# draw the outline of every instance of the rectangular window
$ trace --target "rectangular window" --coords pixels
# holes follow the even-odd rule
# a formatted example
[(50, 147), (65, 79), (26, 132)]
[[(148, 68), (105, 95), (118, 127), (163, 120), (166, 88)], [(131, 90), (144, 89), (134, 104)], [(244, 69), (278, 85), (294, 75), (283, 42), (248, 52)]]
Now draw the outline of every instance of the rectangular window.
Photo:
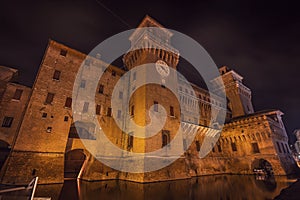
[(121, 117), (121, 110), (118, 110), (117, 114), (117, 118), (120, 119)]
[(131, 116), (134, 116), (134, 105), (132, 105), (131, 108)]
[(112, 108), (110, 107), (108, 107), (107, 112), (107, 116), (111, 117), (112, 115)]
[(251, 144), (252, 146), (252, 152), (255, 153), (260, 153), (260, 151), (257, 143), (253, 143)]
[(133, 81), (137, 80), (136, 79), (136, 72), (134, 72), (133, 75)]
[(47, 113), (42, 113), (42, 118), (47, 118)]
[(71, 97), (67, 97), (65, 103), (65, 107), (67, 108), (71, 108), (72, 104), (72, 98)]
[(9, 127), (7, 128), (11, 127), (12, 123), (14, 118), (13, 117), (9, 117), (5, 116), (3, 122), (2, 123), (2, 127)]
[(233, 151), (237, 151), (237, 148), (235, 143), (231, 143), (232, 152)]
[(196, 141), (196, 148), (199, 153), (201, 146), (199, 141)]
[(156, 101), (154, 101), (154, 111), (157, 112), (158, 112), (158, 102)]
[(81, 112), (85, 113), (88, 112), (89, 104), (89, 102), (84, 102), (83, 111)]
[(67, 122), (69, 118), (68, 116), (65, 116), (64, 119), (65, 122)]
[(96, 105), (96, 115), (100, 115), (101, 113), (101, 105), (97, 104), (99, 105)]
[(120, 91), (119, 94), (119, 99), (123, 99), (123, 92)]
[(61, 71), (55, 70), (53, 76), (53, 80), (60, 80)]
[(21, 96), (22, 96), (23, 90), (19, 89), (16, 89), (13, 97), (14, 100), (20, 100)]
[(131, 131), (131, 134), (128, 134), (128, 140), (127, 149), (130, 150), (133, 148), (133, 139), (134, 139)]
[(54, 93), (48, 93), (45, 101), (46, 104), (52, 104), (54, 97)]
[(281, 147), (282, 147), (284, 153), (286, 153), (286, 150), (283, 143), (281, 143)]
[(175, 116), (174, 111), (174, 107), (170, 106), (170, 116)]
[(112, 70), (112, 76), (116, 76), (116, 71)]
[(103, 94), (104, 90), (104, 85), (100, 84), (102, 85), (99, 85), (99, 90), (97, 91), (101, 94)]
[(282, 152), (281, 148), (278, 142), (276, 142), (279, 153), (283, 153)]
[(60, 55), (65, 57), (67, 54), (67, 50), (63, 49), (61, 49), (60, 54)]
[(222, 152), (222, 149), (220, 144), (217, 144), (218, 152)]
[[(168, 130), (162, 130), (162, 147), (163, 147), (169, 144), (170, 140), (170, 131)], [(183, 142), (184, 148), (187, 149), (186, 141), (184, 138)]]
[(86, 84), (86, 80), (81, 80), (80, 86), (81, 88), (85, 88)]

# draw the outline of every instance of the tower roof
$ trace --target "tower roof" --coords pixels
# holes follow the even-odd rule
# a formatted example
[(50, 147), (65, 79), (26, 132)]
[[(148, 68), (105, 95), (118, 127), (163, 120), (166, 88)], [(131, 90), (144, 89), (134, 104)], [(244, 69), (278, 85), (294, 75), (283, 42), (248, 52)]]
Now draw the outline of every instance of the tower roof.
[(130, 41), (131, 39), (131, 42), (134, 37), (135, 37), (138, 32), (138, 28), (152, 27), (159, 28), (166, 34), (167, 34), (168, 37), (170, 37), (174, 34), (167, 29), (154, 19), (148, 15), (146, 15), (138, 26), (137, 28), (132, 34), (129, 38)]

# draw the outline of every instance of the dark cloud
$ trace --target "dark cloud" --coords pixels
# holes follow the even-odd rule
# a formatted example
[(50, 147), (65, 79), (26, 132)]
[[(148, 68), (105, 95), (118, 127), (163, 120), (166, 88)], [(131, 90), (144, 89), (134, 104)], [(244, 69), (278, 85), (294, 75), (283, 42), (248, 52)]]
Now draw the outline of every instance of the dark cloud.
[(235, 1), (231, 0), (225, 1), (210, 0), (200, 1), (171, 1), (167, 0), (137, 1), (79, 0), (62, 0), (18, 1), (3, 2), (0, 8), (0, 21), (1, 25), (0, 38), (0, 64), (20, 69), (20, 82), (28, 85), (32, 84), (41, 60), (49, 38), (56, 40), (81, 51), (87, 53), (100, 42), (112, 35), (130, 28), (136, 27), (146, 13), (152, 16), (165, 26), (187, 34), (199, 42), (208, 52), (218, 65), (227, 65), (245, 77), (245, 83), (253, 90), (253, 99), (256, 109), (279, 108), (285, 112), (284, 118), (289, 132), (300, 127), (297, 115), (300, 111), (300, 95), (299, 90), (300, 82), (299, 73), (300, 59), (299, 55), (300, 49), (300, 21), (299, 6), (296, 1), (263, 1), (253, 0)]

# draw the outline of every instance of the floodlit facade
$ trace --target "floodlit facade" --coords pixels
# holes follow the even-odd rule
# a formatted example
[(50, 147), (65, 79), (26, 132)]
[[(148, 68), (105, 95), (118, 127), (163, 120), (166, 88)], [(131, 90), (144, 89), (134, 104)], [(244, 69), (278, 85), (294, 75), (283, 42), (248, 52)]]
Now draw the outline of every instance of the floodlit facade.
[[(287, 134), (281, 118), (283, 114), (280, 110), (254, 111), (251, 99), (251, 91), (243, 82), (243, 77), (236, 72), (225, 66), (220, 68), (220, 76), (223, 80), (228, 102), (224, 103), (218, 94), (210, 94), (207, 90), (173, 75), (173, 80), (176, 85), (180, 99), (177, 101), (173, 93), (162, 85), (148, 85), (138, 88), (129, 99), (130, 115), (135, 122), (140, 125), (145, 125), (149, 123), (149, 118), (145, 113), (152, 105), (157, 113), (161, 112), (157, 104), (163, 106), (167, 112), (167, 119), (164, 128), (153, 137), (145, 139), (135, 137), (123, 132), (116, 124), (112, 116), (115, 111), (117, 117), (121, 117), (125, 114), (123, 110), (113, 111), (111, 107), (111, 98), (114, 87), (119, 79), (129, 70), (133, 70), (132, 78), (127, 82), (130, 89), (136, 89), (134, 84), (137, 79), (143, 79), (148, 75), (138, 71), (134, 72), (137, 66), (148, 63), (162, 62), (166, 64), (167, 68), (177, 69), (180, 56), (172, 51), (161, 50), (159, 42), (148, 38), (141, 41), (151, 45), (141, 50), (131, 51), (124, 55), (123, 60), (126, 70), (111, 65), (104, 71), (105, 63), (98, 57), (94, 58), (50, 39), (32, 89), (12, 82), (13, 78), (16, 74), (16, 70), (5, 68), (7, 76), (1, 76), (1, 88), (0, 133), (1, 147), (6, 153), (1, 156), (1, 183), (26, 183), (34, 176), (39, 176), (40, 183), (58, 183), (63, 182), (65, 177), (74, 177), (91, 181), (98, 180), (119, 179), (140, 182), (150, 182), (189, 178), (196, 176), (215, 174), (254, 174), (253, 170), (269, 167), (275, 175), (284, 175), (293, 173), (295, 165), (288, 144)], [(106, 135), (113, 144), (129, 153), (122, 156), (130, 162), (130, 152), (150, 152), (168, 145), (174, 138), (181, 122), (184, 131), (196, 130), (196, 135), (190, 147), (185, 147), (187, 138), (182, 137), (182, 142), (179, 147), (188, 149), (174, 163), (156, 171), (141, 173), (128, 173), (115, 170), (98, 161), (83, 145), (82, 140), (97, 141), (96, 126), (92, 123), (86, 123), (84, 116), (92, 117), (97, 119)], [(73, 121), (72, 102), (72, 93), (76, 75), (82, 63), (87, 71), (96, 66), (104, 72), (97, 86), (95, 97), (95, 108), (91, 108), (88, 102), (82, 102), (82, 121)], [(211, 138), (220, 136), (216, 144), (212, 147), (212, 151), (204, 158), (198, 157), (204, 137), (209, 134)], [(163, 28), (160, 24), (147, 15), (138, 27), (154, 27)], [(225, 126), (213, 126), (217, 120), (213, 117), (223, 113), (226, 117)], [(171, 35), (168, 31), (156, 36), (158, 38), (166, 38), (168, 45), (172, 45), (170, 41)], [(88, 87), (89, 80), (87, 76), (78, 87), (83, 89)], [(179, 104), (183, 105), (189, 115), (181, 115)], [(117, 96), (121, 101), (128, 97), (120, 90)], [(166, 152), (163, 156), (156, 158), (161, 162), (170, 155)], [(195, 107), (200, 109), (199, 118), (194, 118)], [(130, 41), (135, 40), (136, 35), (132, 35)], [(186, 86), (191, 85), (192, 89)], [(106, 155), (110, 155), (109, 150)]]

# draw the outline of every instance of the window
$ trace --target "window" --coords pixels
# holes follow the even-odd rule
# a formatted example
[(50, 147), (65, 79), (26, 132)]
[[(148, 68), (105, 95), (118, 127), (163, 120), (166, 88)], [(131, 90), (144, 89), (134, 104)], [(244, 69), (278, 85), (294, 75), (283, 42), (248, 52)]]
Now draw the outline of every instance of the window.
[(65, 122), (67, 122), (69, 118), (68, 116), (65, 116), (64, 119)]
[(281, 147), (282, 147), (284, 153), (286, 153), (286, 150), (283, 143), (281, 143)]
[(218, 152), (222, 152), (222, 149), (220, 144), (217, 144)]
[(231, 143), (232, 152), (233, 151), (237, 151), (237, 148), (235, 143)]
[(137, 80), (136, 79), (136, 72), (134, 72), (133, 75), (133, 81)]
[(96, 105), (96, 115), (100, 115), (101, 113), (101, 105), (97, 104), (99, 105)]
[(283, 153), (282, 152), (281, 148), (278, 142), (276, 142), (279, 153)]
[(134, 116), (134, 105), (132, 105), (131, 108), (131, 116)]
[(107, 112), (107, 116), (110, 116), (108, 117), (112, 116), (112, 108), (110, 107), (108, 107)]
[(196, 141), (196, 148), (199, 153), (201, 147), (200, 145), (200, 142), (198, 141)]
[(133, 138), (134, 140), (133, 135), (130, 135), (133, 133), (131, 132), (132, 133), (128, 135), (128, 140), (127, 149), (130, 150), (133, 148)]
[(158, 102), (156, 101), (154, 101), (154, 111), (157, 112), (158, 112)]
[(287, 153), (290, 153), (290, 151), (288, 146), (285, 142), (285, 148), (286, 146)]
[(112, 76), (116, 76), (116, 71), (112, 70)]
[(118, 110), (117, 114), (117, 118), (120, 119), (121, 117), (121, 110)]
[(214, 144), (213, 143), (211, 144), (212, 148), (212, 152), (215, 152)]
[(60, 54), (60, 55), (65, 57), (67, 54), (67, 50), (63, 49), (61, 49)]
[(119, 99), (123, 99), (123, 92), (120, 91), (119, 94)]
[(54, 97), (54, 93), (48, 93), (45, 101), (45, 104), (52, 104)]
[(175, 116), (174, 111), (174, 107), (170, 106), (170, 116)]
[(47, 133), (51, 133), (52, 131), (52, 127), (47, 127), (46, 131)]
[(19, 89), (16, 89), (13, 97), (14, 100), (20, 100), (21, 96), (22, 96), (23, 90)]
[(61, 71), (55, 70), (53, 76), (53, 80), (60, 80)]
[(100, 84), (102, 85), (99, 85), (99, 90), (97, 91), (101, 94), (103, 94), (104, 90), (104, 85)]
[(260, 153), (260, 151), (257, 143), (252, 143), (251, 146), (252, 144), (252, 149), (253, 153)]
[(13, 117), (9, 117), (5, 116), (3, 122), (2, 123), (2, 127), (9, 127), (7, 128), (11, 127), (12, 123), (14, 118)]
[(170, 140), (170, 131), (166, 130), (162, 130), (162, 147), (167, 146), (165, 145), (169, 144)]
[(81, 88), (85, 88), (86, 84), (86, 80), (81, 80), (80, 86)]
[(81, 112), (85, 113), (88, 112), (89, 104), (88, 102), (84, 102), (83, 111)]
[(72, 98), (71, 97), (67, 97), (65, 103), (65, 107), (67, 108), (71, 108), (72, 104)]
[(47, 117), (47, 113), (42, 113), (42, 118), (46, 118)]

